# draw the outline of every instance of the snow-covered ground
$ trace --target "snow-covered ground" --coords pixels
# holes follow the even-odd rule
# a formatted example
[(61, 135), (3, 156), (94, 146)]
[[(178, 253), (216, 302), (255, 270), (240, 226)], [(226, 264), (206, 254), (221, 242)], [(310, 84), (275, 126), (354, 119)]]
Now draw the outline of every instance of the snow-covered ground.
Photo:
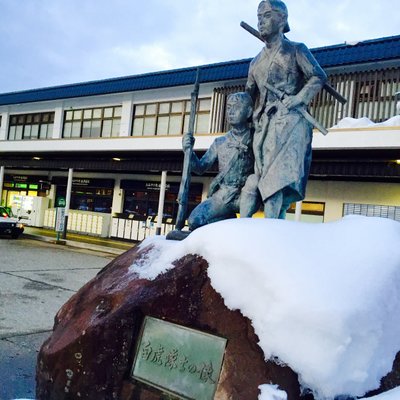
[[(287, 394), (283, 391), (278, 389), (276, 385), (263, 385), (259, 387), (261, 392), (259, 400), (287, 400)], [(400, 400), (400, 387), (384, 393), (380, 395), (368, 398), (368, 400)], [(17, 400), (35, 400), (33, 399), (14, 399)]]
[(366, 117), (360, 118), (355, 119), (355, 118), (348, 117), (344, 118), (330, 129), (348, 129), (355, 128), (378, 127), (387, 127), (400, 126), (400, 115), (397, 115), (383, 122), (379, 123), (375, 123)]
[[(319, 399), (330, 399), (341, 394), (360, 396), (379, 386), (381, 378), (391, 371), (393, 361), (400, 347), (400, 224), (392, 220), (355, 216), (348, 216), (339, 221), (322, 224), (311, 224), (269, 219), (247, 219), (229, 220), (209, 225), (197, 230), (182, 242), (167, 241), (162, 237), (146, 239), (140, 246), (154, 246), (146, 257), (130, 268), (149, 280), (172, 267), (171, 262), (189, 253), (202, 255), (209, 263), (208, 273), (214, 288), (224, 297), (225, 303), (230, 309), (238, 309), (251, 320), (266, 358), (276, 357), (298, 373), (303, 386), (312, 390)], [(284, 400), (281, 392), (264, 387), (260, 400)], [(374, 398), (374, 400), (393, 400), (400, 393), (400, 389)]]
[[(281, 390), (275, 385), (261, 385), (260, 388), (261, 393), (258, 400), (287, 400), (287, 393)], [(364, 399), (369, 400), (400, 400), (400, 387), (391, 390), (386, 392), (379, 395), (367, 398), (359, 399), (362, 400)]]
[[(287, 394), (283, 391), (278, 389), (276, 385), (263, 385), (259, 387), (261, 392), (259, 400), (287, 400)], [(368, 398), (368, 400), (400, 400), (400, 387), (384, 393), (380, 395)], [(14, 399), (17, 400), (35, 400), (33, 399)]]

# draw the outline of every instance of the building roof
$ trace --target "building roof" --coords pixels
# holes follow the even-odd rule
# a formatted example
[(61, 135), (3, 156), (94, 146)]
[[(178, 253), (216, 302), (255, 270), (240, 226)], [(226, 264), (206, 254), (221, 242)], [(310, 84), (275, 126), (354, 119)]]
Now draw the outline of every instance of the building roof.
[[(81, 83), (58, 86), (0, 94), (0, 105), (7, 105), (34, 102), (108, 94), (187, 85), (192, 85), (195, 80), (197, 67), (186, 68), (136, 75)], [(364, 41), (353, 44), (348, 43), (312, 49), (312, 52), (323, 68), (379, 62), (400, 59), (400, 35)], [(200, 82), (202, 83), (246, 78), (251, 59), (245, 59), (234, 61), (224, 62), (200, 66), (201, 70)]]
[(394, 36), (377, 39), (363, 41), (355, 43), (348, 43), (312, 49), (313, 54), (321, 65), (324, 68), (358, 64), (363, 63), (370, 63), (400, 59), (400, 35)]

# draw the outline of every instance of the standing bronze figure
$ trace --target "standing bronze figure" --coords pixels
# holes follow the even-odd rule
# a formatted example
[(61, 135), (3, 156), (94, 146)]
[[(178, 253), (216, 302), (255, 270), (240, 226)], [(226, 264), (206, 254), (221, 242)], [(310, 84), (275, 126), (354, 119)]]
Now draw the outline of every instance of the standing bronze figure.
[(286, 212), (291, 203), (304, 199), (306, 186), (311, 162), (312, 127), (322, 128), (307, 112), (307, 107), (311, 100), (324, 85), (327, 79), (326, 75), (307, 47), (303, 44), (290, 41), (283, 35), (289, 31), (287, 6), (280, 0), (267, 0), (260, 3), (258, 9), (258, 30), (265, 43), (265, 47), (251, 62), (246, 86), (246, 90), (252, 98), (255, 105), (253, 120), (255, 127), (253, 146), (255, 161), (255, 173), (249, 177), (242, 191), (240, 211), (242, 217), (251, 217), (258, 209), (262, 200), (265, 216), (271, 218), (285, 218)]

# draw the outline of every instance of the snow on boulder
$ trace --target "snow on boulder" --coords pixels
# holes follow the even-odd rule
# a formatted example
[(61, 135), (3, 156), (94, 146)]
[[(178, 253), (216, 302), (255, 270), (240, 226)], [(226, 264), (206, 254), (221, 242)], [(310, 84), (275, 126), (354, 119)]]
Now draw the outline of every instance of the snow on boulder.
[(287, 396), (286, 392), (279, 389), (277, 385), (266, 384), (259, 386), (260, 392), (261, 392), (259, 397), (258, 400), (287, 400)]
[(372, 397), (366, 398), (364, 399), (367, 400), (399, 400), (400, 398), (400, 387), (398, 387), (396, 388), (391, 390)]
[(348, 216), (339, 221), (322, 224), (311, 224), (269, 219), (247, 219), (229, 220), (209, 225), (195, 231), (183, 242), (173, 242), (158, 238), (145, 240), (140, 246), (153, 245), (148, 257), (134, 264), (131, 269), (149, 280), (165, 271), (165, 266), (186, 254), (199, 254), (209, 262), (208, 273), (213, 286), (223, 297), (226, 305), (233, 310), (238, 309), (251, 320), (266, 359), (275, 359), (296, 371), (303, 386), (312, 390), (317, 399), (330, 398), (342, 394), (361, 396), (380, 385), (380, 379), (391, 371), (393, 362), (400, 347), (400, 223), (388, 219)]

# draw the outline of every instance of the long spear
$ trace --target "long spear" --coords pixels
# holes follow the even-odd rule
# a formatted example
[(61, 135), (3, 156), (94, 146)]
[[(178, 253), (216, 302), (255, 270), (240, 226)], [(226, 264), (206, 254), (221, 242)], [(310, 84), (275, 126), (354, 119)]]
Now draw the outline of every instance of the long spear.
[[(191, 162), (193, 150), (193, 143), (189, 148), (184, 151), (184, 158), (181, 182), (177, 200), (179, 204), (176, 222), (176, 229), (181, 231), (185, 224), (188, 205), (188, 198), (191, 179)], [(189, 125), (187, 135), (193, 138), (198, 96), (199, 92), (199, 86), (200, 68), (197, 68), (196, 79), (193, 92), (191, 94), (191, 103)]]

